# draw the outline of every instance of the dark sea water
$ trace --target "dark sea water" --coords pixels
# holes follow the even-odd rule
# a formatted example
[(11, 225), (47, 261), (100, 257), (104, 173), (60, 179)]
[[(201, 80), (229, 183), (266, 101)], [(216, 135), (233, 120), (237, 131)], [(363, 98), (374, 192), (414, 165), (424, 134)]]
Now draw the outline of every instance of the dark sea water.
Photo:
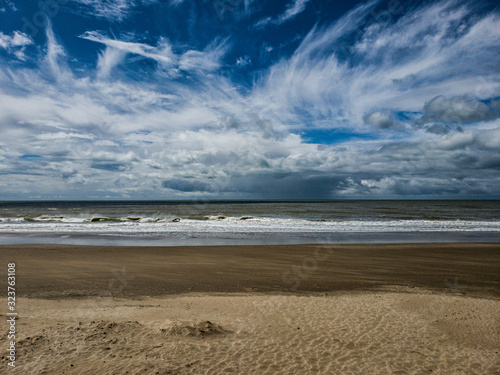
[(64, 201), (26, 202), (0, 202), (0, 243), (49, 243), (127, 245), (140, 244), (155, 245), (252, 244), (384, 242), (475, 241), (500, 242), (500, 201), (213, 201), (195, 200), (191, 201), (92, 201), (69, 202)]

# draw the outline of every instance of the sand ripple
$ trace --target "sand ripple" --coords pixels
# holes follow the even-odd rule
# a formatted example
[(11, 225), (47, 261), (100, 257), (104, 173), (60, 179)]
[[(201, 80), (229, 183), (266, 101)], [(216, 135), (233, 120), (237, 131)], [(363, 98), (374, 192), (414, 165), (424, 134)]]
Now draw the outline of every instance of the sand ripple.
[[(500, 301), (440, 294), (390, 292), (373, 294), (349, 294), (316, 296), (242, 295), (183, 296), (136, 300), (103, 299), (98, 302), (80, 299), (50, 300), (22, 299), (19, 304), (21, 337), (18, 343), (18, 366), (12, 374), (330, 374), (498, 374), (500, 331), (499, 323)], [(2, 364), (5, 369), (5, 357)]]

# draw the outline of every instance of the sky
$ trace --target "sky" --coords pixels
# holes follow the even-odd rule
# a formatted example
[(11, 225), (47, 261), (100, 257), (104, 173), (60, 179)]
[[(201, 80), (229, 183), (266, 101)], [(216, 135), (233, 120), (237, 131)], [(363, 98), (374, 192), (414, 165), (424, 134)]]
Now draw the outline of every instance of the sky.
[(30, 1), (0, 0), (0, 200), (71, 199), (467, 199), (500, 199), (500, 10), (495, 1), (422, 1), (242, 0), (60, 0)]

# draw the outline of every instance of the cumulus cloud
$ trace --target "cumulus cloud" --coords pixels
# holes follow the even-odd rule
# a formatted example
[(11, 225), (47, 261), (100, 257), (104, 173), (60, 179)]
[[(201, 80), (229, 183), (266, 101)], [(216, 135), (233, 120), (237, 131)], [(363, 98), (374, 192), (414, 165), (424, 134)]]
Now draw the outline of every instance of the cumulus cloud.
[(424, 115), (421, 120), (425, 122), (434, 121), (449, 123), (471, 123), (488, 120), (492, 119), (495, 115), (493, 111), (484, 103), (472, 97), (458, 96), (446, 98), (442, 95), (440, 95), (425, 103), (424, 109)]
[(395, 119), (393, 114), (389, 111), (376, 111), (369, 114), (365, 115), (363, 119), (365, 123), (379, 129), (390, 129), (399, 130), (403, 129), (402, 125)]

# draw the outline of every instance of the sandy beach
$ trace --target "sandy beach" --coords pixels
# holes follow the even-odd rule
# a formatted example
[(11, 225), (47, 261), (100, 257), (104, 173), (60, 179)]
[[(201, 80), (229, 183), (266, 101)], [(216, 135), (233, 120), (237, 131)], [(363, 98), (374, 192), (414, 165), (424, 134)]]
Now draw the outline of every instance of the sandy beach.
[[(10, 245), (0, 247), (1, 263), (16, 262), (17, 297), (16, 368), (7, 370), (7, 357), (2, 353), (2, 373), (23, 374), (391, 374), (499, 374), (500, 322), (500, 244), (463, 244), (343, 245), (181, 247), (104, 247), (49, 245)], [(6, 296), (3, 300), (2, 319), (6, 320)], [(7, 336), (4, 332), (0, 338), (7, 345)], [(2, 282), (6, 285), (6, 272), (2, 273)]]

